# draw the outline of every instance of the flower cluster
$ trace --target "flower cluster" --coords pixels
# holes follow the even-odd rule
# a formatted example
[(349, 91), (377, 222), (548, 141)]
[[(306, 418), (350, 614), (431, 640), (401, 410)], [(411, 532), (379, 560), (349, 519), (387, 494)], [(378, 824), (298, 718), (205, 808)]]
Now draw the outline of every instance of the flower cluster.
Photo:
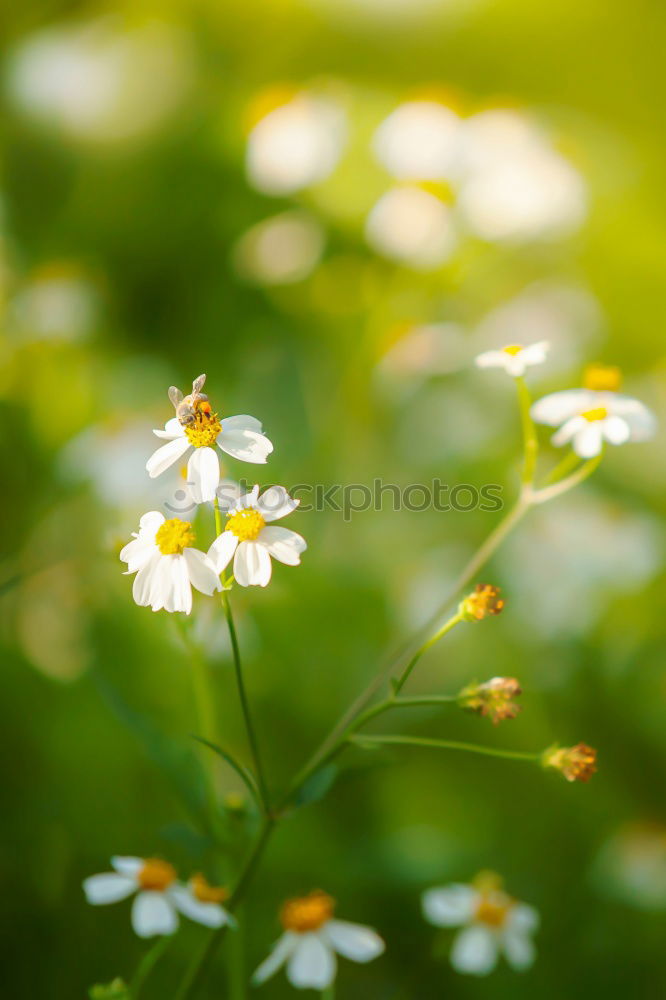
[(543, 767), (556, 769), (570, 782), (578, 781), (587, 782), (597, 770), (596, 763), (597, 755), (596, 750), (581, 742), (571, 747), (560, 747), (556, 745), (546, 750), (542, 756)]
[(515, 678), (495, 677), (484, 683), (467, 685), (458, 695), (458, 703), (463, 708), (489, 718), (495, 725), (504, 720), (515, 718), (522, 708), (513, 700), (520, 696), (522, 692), (519, 684)]

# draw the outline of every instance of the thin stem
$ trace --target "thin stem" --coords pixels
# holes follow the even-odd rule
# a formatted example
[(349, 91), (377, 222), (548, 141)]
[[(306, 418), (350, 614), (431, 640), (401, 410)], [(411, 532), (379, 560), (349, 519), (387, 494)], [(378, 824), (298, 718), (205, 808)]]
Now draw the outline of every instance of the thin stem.
[(335, 1000), (335, 985), (333, 981), (329, 986), (322, 991), (321, 996), (321, 1000)]
[(401, 674), (395, 681), (393, 685), (394, 694), (398, 694), (401, 690), (411, 674), (416, 664), (424, 653), (458, 624), (463, 621), (462, 614), (459, 612), (450, 618), (435, 634), (425, 641), (412, 657)]
[(223, 590), (221, 598), (226, 618), (231, 642), (237, 688), (248, 740), (256, 774), (258, 786), (264, 811), (266, 815), (270, 813), (271, 807), (257, 740), (244, 681), (239, 645), (228, 593)]
[[(226, 905), (227, 909), (231, 912), (236, 908), (243, 898), (267, 845), (275, 825), (275, 819), (269, 816), (265, 816), (254, 845), (242, 870), (235, 888)], [(195, 994), (198, 987), (203, 980), (216, 951), (226, 931), (224, 926), (213, 932), (200, 955), (196, 958), (185, 977), (178, 991), (174, 996), (174, 1000), (190, 1000)]]
[(538, 761), (541, 757), (541, 753), (506, 750), (463, 742), (397, 735), (373, 736), (355, 735), (349, 741), (360, 746), (371, 747), (378, 745), (392, 745), (422, 747), (441, 749), (449, 749), (465, 751), (502, 758), (529, 761)]
[(162, 936), (143, 957), (129, 986), (129, 993), (133, 1000), (138, 1000), (141, 989), (153, 968), (166, 949), (170, 941), (169, 936)]
[(549, 501), (567, 492), (588, 478), (598, 467), (603, 457), (603, 452), (594, 458), (589, 460), (574, 473), (562, 480), (551, 485), (532, 492), (531, 501), (534, 504), (541, 504)]
[(554, 467), (545, 479), (543, 485), (546, 486), (561, 480), (571, 472), (582, 461), (578, 455), (572, 450)]
[(516, 377), (515, 381), (517, 389), (523, 436), (524, 456), (523, 460), (522, 481), (523, 485), (532, 486), (534, 481), (534, 477), (538, 455), (538, 439), (536, 429), (530, 413), (532, 400), (526, 383), (523, 377)]

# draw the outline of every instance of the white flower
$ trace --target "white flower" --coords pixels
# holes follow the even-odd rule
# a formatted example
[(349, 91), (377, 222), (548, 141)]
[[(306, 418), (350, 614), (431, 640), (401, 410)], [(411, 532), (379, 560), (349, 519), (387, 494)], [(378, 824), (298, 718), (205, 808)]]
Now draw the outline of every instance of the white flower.
[(552, 436), (552, 443), (557, 447), (571, 442), (573, 449), (582, 458), (587, 459), (600, 455), (605, 441), (617, 445), (630, 441), (646, 440), (654, 434), (656, 427), (656, 419), (650, 410), (638, 400), (610, 391), (590, 389), (574, 389), (548, 394), (532, 406), (531, 413), (535, 421), (551, 426), (559, 426), (559, 430)]
[(190, 614), (192, 606), (191, 585), (208, 596), (221, 588), (219, 576), (212, 561), (201, 551), (191, 546), (195, 537), (190, 523), (176, 518), (166, 520), (159, 511), (150, 511), (140, 519), (139, 533), (133, 533), (133, 539), (120, 551), (120, 559), (128, 564), (127, 574), (137, 573), (133, 587), (133, 598), (139, 606), (151, 606), (153, 610), (181, 611)]
[(499, 955), (503, 953), (508, 963), (516, 970), (524, 970), (534, 962), (535, 952), (531, 937), (538, 927), (539, 920), (537, 912), (530, 906), (516, 901), (502, 891), (499, 879), (491, 873), (482, 873), (472, 885), (454, 884), (446, 887), (430, 889), (423, 894), (422, 901), (424, 915), (429, 922), (440, 927), (463, 927), (454, 940), (451, 955), (451, 963), (457, 972), (485, 976), (495, 968)]
[(242, 586), (258, 585), (264, 587), (271, 579), (271, 556), (287, 565), (299, 565), (300, 555), (307, 547), (302, 536), (291, 530), (268, 523), (282, 518), (296, 509), (299, 501), (291, 498), (283, 487), (273, 485), (259, 497), (259, 487), (255, 485), (251, 492), (242, 495), (228, 506), (226, 528), (211, 545), (208, 555), (219, 575), (234, 557), (233, 571), (236, 582)]
[(549, 343), (545, 341), (540, 341), (527, 346), (517, 345), (509, 345), (499, 350), (491, 350), (478, 355), (475, 360), (478, 367), (485, 368), (497, 367), (502, 368), (510, 375), (514, 377), (522, 377), (528, 367), (540, 364), (545, 361), (549, 348)]
[(256, 986), (266, 981), (287, 961), (287, 978), (297, 988), (327, 989), (335, 978), (337, 962), (336, 953), (353, 961), (363, 963), (371, 961), (384, 951), (384, 942), (373, 929), (357, 924), (333, 919), (334, 900), (324, 892), (315, 891), (305, 897), (286, 901), (281, 912), (281, 920), (285, 931), (269, 956), (254, 973), (253, 982)]
[(168, 863), (159, 859), (144, 859), (133, 857), (112, 857), (111, 863), (115, 871), (91, 876), (84, 880), (83, 886), (87, 901), (93, 905), (103, 905), (122, 900), (136, 893), (132, 908), (132, 926), (137, 935), (146, 938), (157, 935), (169, 935), (177, 930), (179, 922), (178, 911), (190, 919), (211, 928), (217, 928), (227, 924), (234, 924), (233, 917), (219, 904), (226, 896), (226, 890), (209, 887), (202, 875), (196, 875), (185, 885), (178, 881), (175, 869)]
[(197, 411), (196, 419), (186, 426), (182, 425), (177, 417), (171, 418), (165, 425), (164, 430), (154, 430), (154, 434), (168, 442), (156, 450), (145, 465), (151, 479), (155, 478), (175, 463), (182, 459), (193, 448), (187, 467), (187, 478), (192, 488), (192, 494), (196, 503), (212, 501), (220, 481), (220, 469), (218, 456), (214, 445), (233, 457), (254, 464), (264, 464), (273, 449), (272, 443), (263, 435), (261, 423), (250, 415), (237, 415), (221, 420), (207, 407)]

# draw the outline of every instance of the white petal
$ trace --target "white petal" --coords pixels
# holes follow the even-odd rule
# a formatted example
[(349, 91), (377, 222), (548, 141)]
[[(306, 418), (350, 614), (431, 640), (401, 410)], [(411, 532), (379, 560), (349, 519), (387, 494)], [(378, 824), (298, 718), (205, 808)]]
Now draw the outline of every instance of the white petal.
[(145, 865), (145, 859), (132, 856), (112, 856), (111, 861), (112, 867), (120, 874), (136, 878)]
[(476, 365), (481, 368), (497, 367), (506, 368), (507, 356), (504, 351), (498, 350), (491, 350), (478, 355), (475, 359)]
[(151, 479), (155, 478), (175, 463), (186, 453), (190, 446), (188, 439), (185, 436), (171, 441), (157, 449), (149, 459), (145, 466)]
[(190, 614), (192, 607), (192, 595), (187, 562), (183, 554), (163, 555), (163, 564), (167, 567), (163, 572), (163, 588), (160, 596), (154, 594), (155, 599), (152, 603), (153, 610), (158, 610), (162, 606), (169, 612), (183, 612)]
[(234, 508), (237, 504), (241, 495), (241, 489), (240, 484), (230, 479), (221, 479), (216, 490), (216, 495), (220, 509), (225, 512), (229, 511)]
[(521, 354), (522, 359), (525, 365), (532, 365), (539, 364), (545, 361), (550, 347), (549, 341), (540, 341), (525, 347)]
[(132, 908), (132, 925), (135, 932), (138, 936), (145, 938), (157, 935), (168, 935), (177, 931), (178, 923), (177, 913), (163, 892), (143, 891), (136, 896)]
[(385, 949), (385, 945), (381, 937), (371, 928), (358, 924), (337, 920), (329, 920), (322, 929), (322, 934), (335, 951), (341, 955), (351, 960), (362, 963), (370, 961), (382, 953)]
[(602, 422), (603, 426), (602, 429), (604, 437), (611, 443), (615, 445), (619, 445), (624, 443), (630, 439), (631, 435), (630, 427), (626, 420), (619, 416), (609, 416)]
[(249, 492), (247, 491), (239, 495), (237, 506), (238, 511), (250, 508), (256, 508), (258, 504), (259, 494), (259, 487), (256, 483)]
[(539, 926), (540, 920), (538, 911), (527, 904), (522, 903), (518, 903), (513, 906), (509, 912), (508, 929), (512, 931), (525, 932), (533, 932), (537, 930)]
[(288, 565), (298, 565), (300, 561), (300, 554), (307, 548), (307, 544), (301, 535), (288, 529), (277, 526), (266, 526), (257, 537), (257, 543), (265, 547), (271, 556)]
[(188, 461), (187, 476), (191, 489), (192, 497), (196, 504), (213, 501), (220, 481), (220, 470), (218, 456), (214, 449), (209, 447), (195, 448)]
[(170, 440), (180, 437), (186, 437), (186, 432), (177, 417), (172, 417), (165, 425), (164, 430), (154, 429), (153, 432), (159, 438)]
[(535, 421), (551, 426), (558, 426), (568, 419), (600, 405), (598, 396), (593, 390), (579, 389), (561, 391), (550, 394), (535, 402), (531, 409), (531, 415)]
[(266, 586), (270, 580), (272, 567), (268, 550), (256, 542), (242, 541), (237, 548), (234, 560), (234, 576), (238, 584), (242, 586), (249, 586), (253, 585)]
[(496, 964), (498, 947), (496, 938), (493, 932), (482, 926), (470, 926), (459, 932), (454, 941), (451, 954), (451, 963), (457, 972), (479, 975), (485, 975), (492, 971)]
[(269, 439), (257, 431), (250, 429), (227, 429), (227, 420), (222, 422), (222, 429), (217, 439), (217, 444), (223, 451), (240, 460), (255, 464), (263, 464), (267, 462), (267, 457), (273, 450), (273, 446)]
[(143, 515), (140, 520), (139, 533), (139, 537), (145, 536), (154, 540), (154, 537), (165, 520), (164, 515), (158, 511), (150, 511)]
[(268, 957), (257, 969), (252, 977), (252, 984), (258, 985), (264, 982), (274, 974), (286, 961), (293, 953), (301, 937), (293, 932), (286, 932), (279, 940)]
[(195, 588), (206, 595), (211, 595), (216, 591), (221, 589), (219, 574), (206, 554), (195, 548), (186, 548), (183, 553), (187, 566), (190, 581)]
[(136, 880), (132, 877), (115, 873), (106, 873), (92, 876), (84, 880), (83, 887), (88, 903), (95, 905), (109, 904), (123, 899), (132, 894), (137, 888)]
[(219, 575), (228, 565), (237, 547), (239, 541), (236, 535), (231, 531), (224, 530), (211, 545), (207, 554), (215, 570)]
[(223, 427), (232, 430), (248, 430), (260, 433), (264, 432), (263, 431), (262, 423), (256, 418), (246, 414), (242, 414), (224, 418), (222, 422)]
[(334, 952), (325, 944), (317, 934), (311, 933), (301, 934), (289, 963), (287, 973), (288, 978), (294, 987), (301, 988), (326, 989), (334, 979), (336, 970), (336, 961)]
[(119, 555), (120, 560), (127, 563), (127, 573), (130, 574), (136, 572), (150, 560), (151, 556), (155, 554), (158, 550), (153, 539), (151, 542), (141, 538), (135, 538), (124, 546)]
[(649, 439), (656, 432), (657, 422), (655, 415), (643, 403), (630, 397), (618, 394), (614, 394), (612, 399), (607, 402), (607, 409), (611, 415), (623, 417), (631, 429), (631, 440), (637, 441)]
[(526, 366), (527, 368), (523, 350), (517, 355), (507, 355), (506, 369), (507, 373), (513, 377), (521, 377), (525, 374)]
[(168, 896), (183, 915), (194, 921), (211, 928), (217, 928), (229, 923), (229, 915), (220, 904), (209, 902), (202, 902), (197, 899), (189, 888), (181, 885), (174, 885), (168, 889)]
[(154, 576), (161, 563), (162, 557), (159, 549), (155, 548), (154, 555), (139, 570), (134, 580), (133, 587), (133, 600), (140, 606), (147, 606), (151, 603), (151, 597), (154, 581)]
[(507, 960), (512, 967), (518, 971), (526, 969), (534, 963), (536, 953), (534, 945), (531, 939), (527, 934), (509, 929), (504, 934), (502, 942), (503, 950)]
[(565, 421), (556, 433), (552, 436), (551, 441), (555, 447), (559, 447), (571, 441), (573, 437), (587, 426), (589, 422), (582, 415), (576, 415)]
[(422, 900), (422, 906), (424, 915), (427, 920), (436, 926), (457, 926), (467, 923), (472, 917), (474, 912), (478, 894), (471, 886), (460, 884), (453, 884), (447, 887), (430, 889), (423, 893)]
[(582, 458), (587, 459), (595, 457), (601, 452), (603, 445), (603, 429), (601, 425), (601, 421), (586, 421), (586, 426), (576, 433), (573, 440), (573, 447), (575, 452)]
[(291, 498), (284, 487), (280, 486), (273, 486), (263, 492), (257, 501), (257, 507), (266, 522), (270, 522), (280, 519), (295, 510), (300, 502), (299, 500)]

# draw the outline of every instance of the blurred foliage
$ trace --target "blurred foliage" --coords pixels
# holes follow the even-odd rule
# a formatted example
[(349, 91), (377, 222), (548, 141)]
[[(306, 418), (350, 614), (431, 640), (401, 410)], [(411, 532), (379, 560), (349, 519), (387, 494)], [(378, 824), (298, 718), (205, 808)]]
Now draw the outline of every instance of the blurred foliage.
[[(508, 379), (469, 366), (484, 337), (520, 321), (529, 339), (551, 338), (554, 360), (532, 378), (538, 392), (577, 384), (583, 363), (597, 359), (622, 365), (630, 390), (666, 416), (666, 362), (662, 324), (666, 234), (663, 53), (666, 8), (653, 0), (527, 3), (523, 0), (390, 3), (283, 0), (37, 4), (3, 7), (2, 303), (0, 460), (8, 493), (0, 561), (3, 725), (2, 871), (6, 996), (45, 999), (85, 996), (92, 983), (129, 980), (146, 946), (131, 933), (127, 903), (91, 911), (80, 885), (115, 853), (167, 856), (183, 870), (233, 880), (251, 824), (236, 774), (219, 762), (230, 850), (220, 859), (199, 821), (200, 766), (211, 752), (193, 743), (194, 715), (188, 666), (171, 620), (135, 606), (116, 555), (142, 513), (175, 494), (178, 476), (149, 483), (142, 468), (156, 441), (149, 432), (170, 416), (166, 389), (204, 372), (221, 413), (255, 413), (277, 448), (258, 478), (264, 483), (444, 483), (504, 484), (507, 504), (515, 491), (519, 426)], [(524, 690), (522, 715), (498, 728), (462, 713), (415, 714), (403, 722), (416, 733), (529, 749), (584, 740), (600, 750), (600, 772), (589, 786), (573, 786), (521, 763), (413, 750), (390, 756), (350, 752), (329, 796), (295, 812), (277, 833), (240, 919), (253, 930), (237, 944), (252, 969), (278, 934), (277, 909), (283, 898), (319, 885), (338, 898), (341, 916), (378, 926), (388, 943), (387, 956), (365, 968), (341, 963), (339, 992), (344, 998), (513, 998), (660, 997), (665, 973), (666, 821), (663, 805), (666, 589), (663, 578), (664, 434), (651, 443), (613, 451), (592, 483), (559, 504), (537, 512), (487, 570), (508, 596), (503, 617), (456, 632), (418, 666), (412, 690), (452, 692), (476, 677), (517, 676)], [(249, 683), (272, 785), (280, 789), (387, 655), (421, 624), (499, 513), (379, 511), (298, 513), (293, 520), (310, 544), (300, 570), (277, 567), (269, 589), (233, 593)], [(587, 185), (587, 218), (578, 229), (555, 239), (495, 243), (468, 233), (443, 265), (422, 271), (381, 258), (364, 240), (363, 219), (392, 182), (370, 152), (372, 132), (395, 106), (426, 87), (446, 93), (464, 116), (498, 104), (531, 114)], [(522, 977), (501, 967), (489, 983), (454, 975), (446, 958), (451, 936), (423, 924), (418, 894), (429, 885), (468, 878), (483, 867), (503, 872), (509, 890), (542, 912), (538, 963)], [(348, 118), (348, 140), (335, 171), (300, 192), (274, 197), (252, 190), (243, 167), (247, 130), (276, 87), (311, 88), (340, 102)], [(308, 273), (286, 285), (247, 279), (237, 241), (256, 223), (294, 208), (306, 214), (317, 261)], [(222, 746), (247, 757), (222, 619), (202, 597), (194, 604), (202, 637), (213, 653)], [(66, 46), (47, 79), (37, 38), (90, 25), (133, 46), (80, 52)], [(155, 967), (153, 994), (165, 996), (207, 933), (188, 923)], [(444, 365), (411, 366), (388, 352), (412, 329), (434, 325), (446, 346)], [(225, 996), (223, 953), (204, 996)], [(261, 989), (268, 1000), (292, 994), (280, 975)], [(229, 462), (230, 476), (255, 472)], [(104, 103), (118, 78), (123, 94)]]

